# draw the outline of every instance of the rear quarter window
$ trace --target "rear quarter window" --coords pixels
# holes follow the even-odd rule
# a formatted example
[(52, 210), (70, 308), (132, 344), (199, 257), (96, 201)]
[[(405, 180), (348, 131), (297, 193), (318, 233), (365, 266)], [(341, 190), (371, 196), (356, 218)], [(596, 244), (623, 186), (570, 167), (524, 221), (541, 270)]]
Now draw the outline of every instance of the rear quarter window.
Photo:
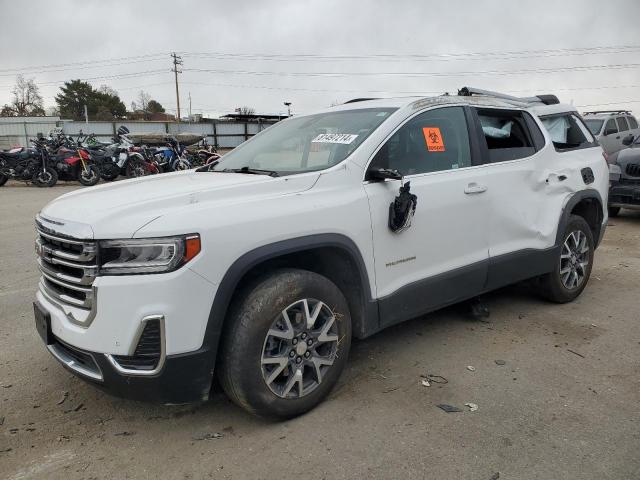
[(572, 113), (563, 113), (565, 114), (552, 115), (540, 117), (541, 121), (548, 132), (554, 146), (557, 151), (567, 151), (595, 146), (595, 140), (588, 128), (576, 114)]

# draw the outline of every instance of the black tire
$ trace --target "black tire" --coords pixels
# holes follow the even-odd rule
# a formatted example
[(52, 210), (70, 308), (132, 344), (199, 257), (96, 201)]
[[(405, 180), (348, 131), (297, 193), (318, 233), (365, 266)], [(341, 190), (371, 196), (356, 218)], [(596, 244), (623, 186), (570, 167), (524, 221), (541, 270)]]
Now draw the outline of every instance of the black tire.
[(87, 186), (94, 186), (99, 182), (100, 178), (100, 172), (98, 168), (94, 165), (87, 165), (86, 170), (81, 168), (78, 173), (78, 180), (82, 185)]
[(58, 175), (55, 169), (47, 166), (45, 171), (39, 168), (34, 174), (32, 178), (32, 182), (38, 187), (53, 187), (57, 183), (58, 179)]
[(114, 181), (120, 174), (120, 168), (116, 165), (112, 163), (105, 163), (100, 170), (101, 172), (101, 178), (106, 181)]
[[(294, 417), (310, 410), (322, 401), (333, 388), (346, 364), (351, 342), (351, 319), (346, 299), (337, 287), (325, 277), (309, 271), (293, 269), (284, 269), (274, 271), (253, 281), (239, 292), (228, 313), (227, 322), (221, 343), (219, 377), (223, 389), (232, 401), (248, 411), (261, 416), (283, 419)], [(312, 333), (299, 332), (295, 338), (301, 339), (297, 347), (284, 346), (282, 350), (285, 354), (277, 358), (286, 358), (288, 354), (301, 356), (296, 358), (289, 356), (288, 364), (282, 374), (284, 379), (294, 380), (296, 375), (288, 376), (296, 368), (305, 373), (309, 391), (300, 395), (306, 388), (302, 380), (296, 389), (291, 388), (289, 395), (296, 395), (292, 399), (276, 394), (267, 383), (266, 375), (271, 375), (272, 371), (264, 373), (263, 354), (271, 340), (269, 333), (276, 322), (283, 318), (282, 311), (300, 304), (304, 299), (309, 299), (309, 312), (313, 301), (324, 304), (320, 309), (334, 318), (333, 322), (326, 320), (324, 324), (331, 324), (334, 331), (331, 342), (317, 344), (307, 349), (306, 342), (311, 341)], [(326, 367), (318, 377), (310, 362), (323, 346), (331, 345), (333, 364)], [(291, 324), (295, 327), (299, 316), (294, 314)], [(304, 354), (292, 349), (304, 347)], [(312, 356), (307, 360), (301, 357), (308, 353)], [(281, 340), (290, 344), (293, 340)], [(299, 366), (295, 363), (299, 360), (303, 362)], [(302, 321), (297, 325), (305, 325)]]
[(137, 159), (132, 159), (127, 163), (126, 170), (126, 176), (129, 178), (135, 178), (148, 175), (148, 170), (145, 165), (143, 160)]
[[(572, 301), (579, 296), (587, 285), (592, 269), (594, 254), (594, 244), (593, 235), (589, 226), (583, 217), (571, 215), (568, 223), (562, 236), (562, 244), (556, 260), (554, 271), (539, 278), (540, 293), (548, 300), (557, 303), (567, 303)], [(588, 262), (585, 267), (576, 269), (578, 272), (582, 271), (583, 277), (581, 282), (572, 287), (569, 287), (562, 281), (566, 274), (561, 274), (561, 270), (566, 270), (567, 266), (571, 271), (571, 266), (567, 264), (573, 259), (563, 259), (562, 257), (565, 247), (565, 242), (570, 241), (569, 236), (575, 233), (577, 235), (584, 235), (586, 239), (586, 246), (588, 250), (584, 255)]]
[(608, 213), (609, 217), (614, 218), (618, 216), (620, 212), (621, 208), (622, 207), (608, 207)]
[(0, 175), (0, 187), (4, 185), (8, 180), (8, 176), (1, 174)]

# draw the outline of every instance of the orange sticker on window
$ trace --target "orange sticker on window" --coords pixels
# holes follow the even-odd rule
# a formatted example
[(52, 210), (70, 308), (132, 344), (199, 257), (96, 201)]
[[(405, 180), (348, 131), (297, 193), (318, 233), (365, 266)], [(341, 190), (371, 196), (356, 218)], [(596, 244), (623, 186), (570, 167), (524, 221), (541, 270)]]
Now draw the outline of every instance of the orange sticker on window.
[(439, 128), (435, 127), (424, 127), (423, 132), (425, 139), (428, 152), (445, 152), (445, 147), (444, 142)]

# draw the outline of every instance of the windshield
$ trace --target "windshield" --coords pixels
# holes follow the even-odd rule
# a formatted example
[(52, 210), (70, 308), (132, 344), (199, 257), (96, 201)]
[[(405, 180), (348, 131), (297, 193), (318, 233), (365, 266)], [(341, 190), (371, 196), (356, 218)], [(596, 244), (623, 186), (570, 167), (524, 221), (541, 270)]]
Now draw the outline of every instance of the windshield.
[(294, 117), (274, 125), (234, 150), (226, 154), (210, 171), (229, 171), (244, 170), (240, 173), (267, 172), (282, 175), (322, 170), (338, 164), (350, 154), (396, 109), (392, 108), (369, 108), (325, 113), (301, 117)]
[(592, 119), (585, 119), (584, 122), (587, 126), (591, 132), (592, 134), (596, 135), (599, 133), (604, 122), (604, 120)]

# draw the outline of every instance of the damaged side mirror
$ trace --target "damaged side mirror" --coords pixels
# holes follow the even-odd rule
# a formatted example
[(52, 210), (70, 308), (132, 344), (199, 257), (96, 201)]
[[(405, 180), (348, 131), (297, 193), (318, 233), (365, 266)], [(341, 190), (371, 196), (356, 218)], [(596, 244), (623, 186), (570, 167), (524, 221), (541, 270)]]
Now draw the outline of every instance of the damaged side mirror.
[(374, 181), (383, 181), (387, 179), (398, 180), (402, 180), (402, 174), (397, 170), (393, 169), (377, 168), (373, 168), (375, 169), (370, 169), (367, 176), (369, 180)]

